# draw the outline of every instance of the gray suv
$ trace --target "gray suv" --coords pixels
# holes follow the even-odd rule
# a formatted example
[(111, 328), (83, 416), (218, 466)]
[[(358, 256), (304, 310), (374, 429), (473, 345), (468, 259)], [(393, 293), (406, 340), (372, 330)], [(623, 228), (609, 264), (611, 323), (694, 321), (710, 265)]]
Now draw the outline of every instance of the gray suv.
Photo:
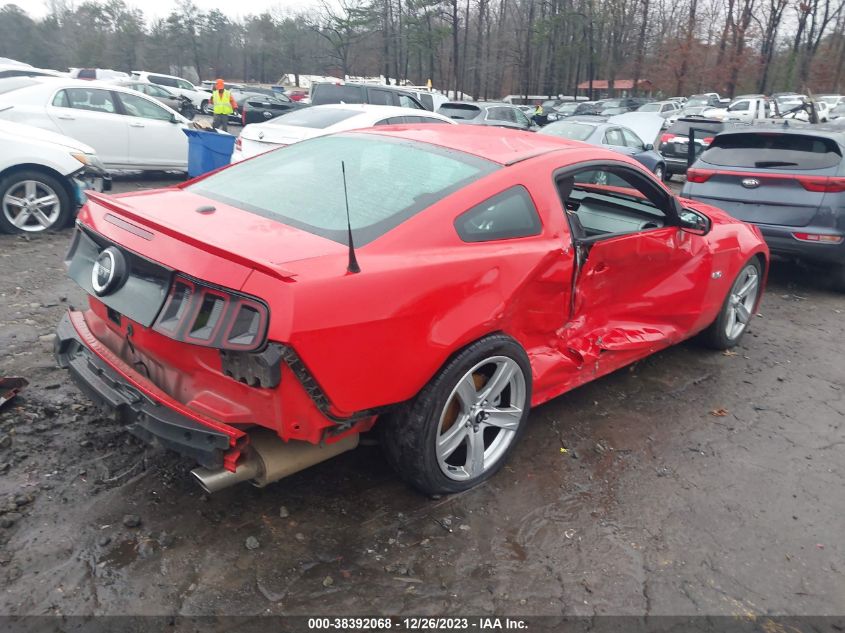
[(780, 123), (733, 128), (717, 135), (688, 171), (682, 195), (723, 209), (738, 219), (758, 225), (772, 253), (822, 264), (835, 278), (841, 286), (845, 284), (845, 132), (823, 127)]
[(518, 107), (504, 102), (449, 102), (441, 105), (437, 112), (454, 120), (461, 124), (469, 124), (505, 127), (515, 129), (536, 131), (540, 127)]

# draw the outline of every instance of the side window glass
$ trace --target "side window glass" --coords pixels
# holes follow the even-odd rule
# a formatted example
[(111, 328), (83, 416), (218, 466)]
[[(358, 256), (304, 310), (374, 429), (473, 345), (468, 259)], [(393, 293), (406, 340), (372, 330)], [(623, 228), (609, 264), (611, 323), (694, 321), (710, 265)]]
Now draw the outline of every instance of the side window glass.
[(391, 97), (393, 95), (388, 91), (376, 89), (369, 89), (369, 103), (375, 105), (393, 105)]
[(71, 108), (83, 110), (87, 110), (104, 113), (115, 113), (117, 109), (116, 105), (109, 91), (99, 89), (77, 88), (70, 88), (66, 90), (68, 100)]
[(625, 142), (620, 129), (616, 128), (608, 129), (605, 135), (605, 144), (616, 146), (625, 146)]
[(560, 196), (574, 234), (584, 238), (591, 238), (641, 232), (666, 226), (666, 215), (657, 205), (657, 194), (646, 186), (644, 178), (624, 169), (592, 168), (558, 179), (557, 184)]
[(465, 242), (482, 242), (527, 237), (541, 234), (542, 226), (537, 211), (527, 190), (521, 186), (516, 186), (491, 198), (460, 215), (455, 221), (455, 227), (461, 239)]
[(153, 102), (138, 96), (121, 93), (119, 97), (123, 106), (125, 114), (129, 116), (158, 120), (170, 121), (171, 114)]
[(644, 146), (641, 140), (631, 131), (627, 129), (622, 129), (621, 131), (625, 140), (625, 143), (628, 147), (642, 150)]
[(193, 85), (188, 82), (184, 80), (176, 80), (177, 87), (181, 89), (188, 90), (193, 90), (195, 89)]
[(378, 121), (374, 124), (375, 126), (384, 125), (391, 125), (396, 118), (395, 116), (393, 119), (389, 118), (383, 119), (379, 121)]
[(66, 108), (70, 107), (66, 91), (65, 90), (61, 90), (55, 94), (52, 105), (56, 107), (62, 107)]
[(417, 109), (421, 109), (415, 100), (408, 96), (407, 95), (399, 94), (399, 105), (402, 107)]
[(749, 109), (750, 102), (746, 100), (740, 101), (729, 107), (729, 111), (733, 112), (740, 111), (748, 111)]
[(508, 120), (505, 113), (505, 108), (497, 107), (493, 107), (488, 110), (487, 119), (491, 120), (506, 121)]

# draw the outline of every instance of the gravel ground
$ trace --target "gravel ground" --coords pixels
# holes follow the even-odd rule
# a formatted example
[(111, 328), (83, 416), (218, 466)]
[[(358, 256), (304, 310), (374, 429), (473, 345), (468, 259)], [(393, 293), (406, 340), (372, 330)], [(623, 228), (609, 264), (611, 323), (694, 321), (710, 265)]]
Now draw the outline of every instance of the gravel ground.
[[(736, 353), (716, 354), (689, 341), (538, 407), (510, 464), (492, 480), (469, 492), (437, 500), (422, 497), (398, 482), (373, 442), (262, 490), (242, 486), (208, 497), (186, 476), (192, 464), (142, 445), (96, 411), (55, 366), (51, 353), (53, 328), (68, 305), (83, 303), (83, 293), (66, 277), (61, 263), (70, 232), (29, 238), (0, 235), (0, 375), (23, 375), (32, 383), (23, 394), (0, 411), (0, 614), (434, 614), (659, 615), (842, 615), (845, 611), (845, 428), (845, 344), (842, 327), (845, 295), (831, 291), (820, 277), (790, 264), (775, 263), (760, 316)], [(176, 180), (118, 180), (115, 190), (135, 190)]]

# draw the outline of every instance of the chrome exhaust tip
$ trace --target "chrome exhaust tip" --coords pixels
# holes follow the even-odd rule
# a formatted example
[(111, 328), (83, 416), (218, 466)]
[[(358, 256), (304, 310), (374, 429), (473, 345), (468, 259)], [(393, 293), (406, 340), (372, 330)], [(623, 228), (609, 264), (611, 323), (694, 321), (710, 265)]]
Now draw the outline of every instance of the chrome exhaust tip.
[(211, 494), (233, 485), (239, 483), (251, 480), (258, 476), (260, 472), (260, 464), (255, 460), (248, 460), (238, 466), (235, 473), (222, 468), (218, 469), (209, 469), (202, 467), (196, 468), (191, 471), (191, 474), (197, 482), (206, 493)]

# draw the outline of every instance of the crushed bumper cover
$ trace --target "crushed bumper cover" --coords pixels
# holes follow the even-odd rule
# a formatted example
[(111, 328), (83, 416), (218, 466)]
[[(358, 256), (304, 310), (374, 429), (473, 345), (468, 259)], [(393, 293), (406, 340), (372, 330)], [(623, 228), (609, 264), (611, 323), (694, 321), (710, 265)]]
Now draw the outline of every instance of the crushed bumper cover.
[(195, 421), (136, 389), (121, 375), (87, 346), (71, 321), (71, 316), (68, 312), (62, 318), (57, 328), (54, 352), (60, 366), (68, 369), (73, 380), (83, 392), (100, 407), (114, 412), (117, 420), (124, 424), (130, 433), (151, 444), (158, 444), (192, 458), (207, 468), (218, 468), (224, 466), (225, 453), (231, 446), (232, 435)]

